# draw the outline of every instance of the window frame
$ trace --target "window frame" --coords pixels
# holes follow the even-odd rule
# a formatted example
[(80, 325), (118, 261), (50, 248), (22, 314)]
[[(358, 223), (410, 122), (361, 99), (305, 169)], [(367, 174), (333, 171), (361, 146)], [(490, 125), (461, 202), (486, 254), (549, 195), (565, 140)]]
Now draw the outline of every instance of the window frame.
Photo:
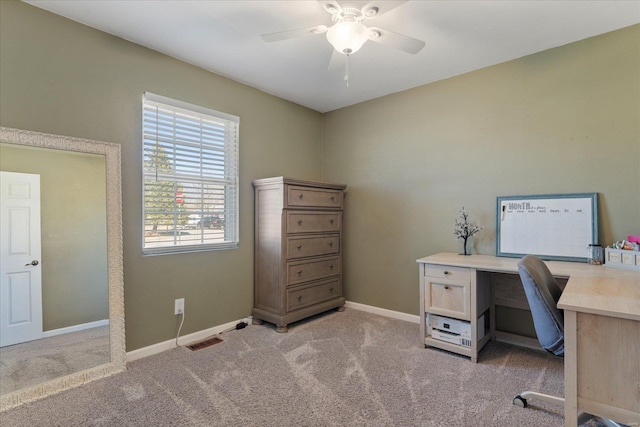
[[(142, 149), (142, 250), (143, 256), (172, 254), (233, 249), (239, 248), (239, 127), (240, 119), (236, 116), (152, 93), (146, 91), (142, 97), (141, 137)], [(175, 114), (187, 115), (192, 120), (201, 120), (220, 121), (224, 123), (224, 160), (223, 167), (224, 171), (223, 178), (214, 178), (213, 175), (201, 176), (200, 180), (193, 180), (202, 188), (207, 182), (210, 186), (212, 181), (219, 181), (223, 184), (224, 202), (224, 223), (223, 228), (224, 236), (221, 241), (204, 243), (204, 225), (200, 225), (201, 243), (181, 244), (176, 242), (181, 239), (175, 237), (181, 235), (183, 229), (179, 225), (177, 217), (173, 220), (172, 228), (168, 231), (173, 231), (173, 243), (159, 246), (147, 246), (149, 243), (146, 232), (147, 218), (147, 201), (150, 191), (147, 191), (147, 168), (145, 164), (148, 159), (149, 150), (146, 143), (147, 137), (147, 112), (155, 106), (170, 110)], [(174, 148), (173, 152), (175, 158), (178, 150), (183, 149), (190, 144), (174, 139), (171, 143)], [(172, 178), (176, 184), (183, 184), (180, 180), (180, 173), (175, 170), (162, 175)], [(202, 210), (197, 212), (183, 212), (179, 215), (186, 215), (197, 214), (202, 220), (207, 214)], [(200, 195), (200, 204), (204, 206), (204, 195)], [(175, 212), (179, 203), (176, 199), (173, 203)], [(159, 141), (159, 133), (150, 133)], [(201, 162), (203, 158), (202, 151), (199, 158)], [(157, 112), (154, 120), (158, 121)], [(172, 182), (169, 180), (161, 182)]]

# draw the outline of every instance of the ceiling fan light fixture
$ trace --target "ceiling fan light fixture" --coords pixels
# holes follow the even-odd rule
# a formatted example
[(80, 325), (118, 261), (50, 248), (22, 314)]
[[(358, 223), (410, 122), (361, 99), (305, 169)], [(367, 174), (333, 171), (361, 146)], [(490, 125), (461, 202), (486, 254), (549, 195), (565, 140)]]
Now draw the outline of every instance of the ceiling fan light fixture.
[(369, 35), (369, 29), (361, 23), (354, 20), (343, 20), (330, 27), (326, 36), (328, 40), (337, 51), (343, 54), (348, 55), (357, 52), (368, 39)]

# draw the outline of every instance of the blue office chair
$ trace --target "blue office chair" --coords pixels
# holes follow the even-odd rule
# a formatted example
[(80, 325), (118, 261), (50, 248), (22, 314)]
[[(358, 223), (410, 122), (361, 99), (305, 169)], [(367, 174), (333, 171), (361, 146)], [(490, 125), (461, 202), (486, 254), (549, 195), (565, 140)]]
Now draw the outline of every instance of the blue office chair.
[[(538, 257), (531, 255), (527, 255), (518, 262), (518, 270), (532, 315), (537, 336), (542, 347), (556, 356), (564, 356), (564, 318), (562, 310), (558, 309), (557, 304), (562, 292), (555, 279), (544, 262)], [(521, 393), (513, 399), (513, 404), (522, 407), (528, 407), (528, 400), (537, 400), (564, 405), (564, 398), (549, 395), (530, 391), (526, 391)], [(612, 421), (582, 413), (578, 418), (579, 426), (592, 418), (606, 426), (621, 427), (621, 425)]]

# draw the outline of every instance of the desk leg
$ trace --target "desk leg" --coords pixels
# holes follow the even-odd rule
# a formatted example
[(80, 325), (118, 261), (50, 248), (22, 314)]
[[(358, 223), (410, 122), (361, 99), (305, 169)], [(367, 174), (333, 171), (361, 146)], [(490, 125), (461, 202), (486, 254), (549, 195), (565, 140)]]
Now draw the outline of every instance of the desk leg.
[(426, 321), (425, 294), (424, 290), (425, 286), (425, 270), (426, 268), (424, 264), (419, 264), (419, 280), (420, 286), (419, 290), (420, 308), (420, 346), (424, 348), (425, 347), (425, 339), (428, 334), (426, 327)]
[(577, 333), (576, 311), (565, 310), (564, 315), (565, 350), (564, 361), (565, 414), (565, 427), (573, 427), (577, 426), (577, 416), (578, 412), (577, 403)]
[(496, 340), (495, 309), (495, 282), (492, 277), (490, 281), (490, 303), (489, 318), (490, 328), (491, 340), (494, 341)]

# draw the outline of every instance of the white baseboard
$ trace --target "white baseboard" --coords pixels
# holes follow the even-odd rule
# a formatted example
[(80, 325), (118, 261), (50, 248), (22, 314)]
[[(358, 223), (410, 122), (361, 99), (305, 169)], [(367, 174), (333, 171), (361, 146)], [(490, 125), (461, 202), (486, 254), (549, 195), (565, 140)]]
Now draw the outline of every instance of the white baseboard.
[[(178, 342), (179, 347), (190, 343), (201, 340), (228, 330), (234, 329), (239, 322), (246, 322), (247, 324), (251, 324), (252, 317), (248, 317), (210, 328), (179, 337)], [(169, 340), (131, 351), (126, 353), (126, 361), (129, 362), (160, 353), (177, 347), (175, 338), (170, 340)]]
[(380, 315), (383, 316), (405, 321), (418, 324), (420, 323), (420, 315), (413, 315), (405, 313), (377, 307), (353, 302), (347, 301), (345, 303), (345, 307)]
[[(367, 312), (413, 323), (419, 323), (420, 319), (419, 316), (353, 302), (345, 301), (345, 307)], [(198, 341), (234, 328), (241, 320), (251, 325), (251, 316), (246, 318), (230, 322), (204, 330), (182, 336), (177, 340), (180, 346), (193, 342)], [(160, 353), (177, 347), (175, 339), (169, 340), (131, 351), (126, 353), (126, 361), (129, 362)]]
[(46, 338), (51, 337), (62, 334), (84, 330), (102, 326), (106, 326), (109, 325), (109, 320), (107, 319), (99, 320), (82, 324), (56, 329), (43, 332), (42, 338)]

